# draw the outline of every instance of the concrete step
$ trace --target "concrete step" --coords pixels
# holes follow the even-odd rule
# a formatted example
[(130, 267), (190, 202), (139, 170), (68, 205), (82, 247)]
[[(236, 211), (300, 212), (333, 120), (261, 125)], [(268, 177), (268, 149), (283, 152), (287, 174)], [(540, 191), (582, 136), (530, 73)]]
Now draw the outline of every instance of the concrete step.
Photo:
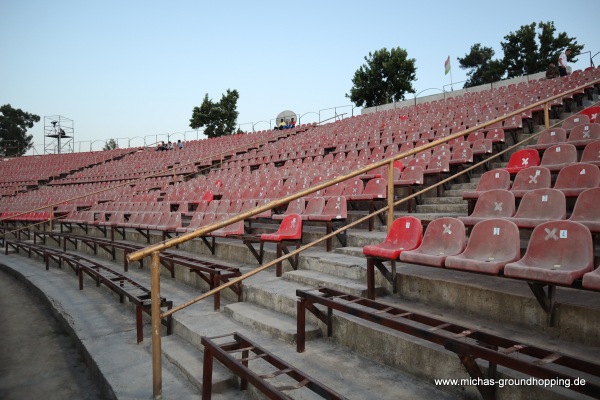
[(420, 213), (437, 213), (441, 214), (454, 213), (464, 213), (465, 216), (468, 211), (468, 206), (466, 202), (463, 204), (422, 204), (416, 206), (416, 211)]
[[(450, 190), (460, 190), (471, 189), (475, 189), (477, 185), (478, 184), (470, 182), (468, 183), (459, 183), (451, 184), (450, 186)], [(448, 195), (447, 192), (446, 195)]]
[[(290, 281), (297, 282), (315, 287), (325, 286), (331, 288), (347, 293), (359, 296), (366, 297), (367, 291), (366, 283), (361, 282), (345, 278), (341, 278), (316, 271), (300, 270), (295, 271), (290, 271), (283, 274), (284, 278)], [(382, 288), (377, 285), (375, 286), (376, 293), (382, 293)]]
[(460, 189), (450, 189), (445, 191), (445, 196), (452, 197), (461, 197), (462, 199), (462, 194), (465, 189)]
[[(202, 392), (203, 358), (203, 353), (200, 348), (194, 346), (177, 335), (161, 336), (162, 353), (164, 357), (177, 367), (180, 373), (200, 392)], [(232, 387), (236, 384), (236, 378), (231, 372), (218, 363), (213, 363), (212, 388), (213, 393), (221, 393)]]
[(426, 205), (439, 204), (462, 204), (464, 201), (461, 196), (446, 196), (442, 197), (438, 197), (424, 198), (422, 200), (422, 204)]
[[(246, 302), (241, 302), (228, 305), (224, 309), (225, 315), (247, 327), (257, 331), (265, 333), (276, 339), (292, 344), (296, 343), (297, 331), (297, 326), (296, 319), (275, 311)], [(306, 336), (307, 340), (321, 337), (322, 333), (318, 326), (314, 324), (306, 323)]]
[[(358, 256), (343, 254), (336, 252), (315, 251), (307, 254), (303, 257), (299, 269), (304, 270), (313, 271), (335, 276), (340, 278), (366, 282), (366, 260), (364, 256), (360, 255)], [(386, 233), (382, 232), (377, 236), (385, 238)]]

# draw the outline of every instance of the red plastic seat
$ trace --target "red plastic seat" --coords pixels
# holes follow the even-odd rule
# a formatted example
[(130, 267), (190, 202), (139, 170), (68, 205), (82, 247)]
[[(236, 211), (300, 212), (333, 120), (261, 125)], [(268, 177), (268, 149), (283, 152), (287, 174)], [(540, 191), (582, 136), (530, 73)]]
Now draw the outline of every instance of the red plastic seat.
[(550, 172), (557, 172), (566, 166), (578, 162), (577, 148), (574, 145), (566, 143), (562, 143), (551, 146), (544, 151), (542, 158), (539, 165), (550, 170)]
[(209, 235), (215, 237), (225, 237), (233, 235), (241, 235), (245, 233), (244, 226), (244, 221), (242, 220), (233, 223), (224, 227), (218, 229), (210, 233)]
[(582, 278), (585, 273), (593, 270), (593, 260), (594, 256), (592, 236), (589, 230), (584, 225), (570, 221), (550, 221), (537, 226), (533, 231), (524, 257), (518, 261), (507, 264), (504, 269), (505, 276), (533, 281), (551, 283), (563, 285), (571, 285), (577, 279)]
[(499, 189), (508, 190), (510, 187), (510, 175), (506, 169), (495, 169), (494, 170), (486, 171), (481, 177), (475, 190), (463, 191), (462, 195), (463, 199), (476, 199), (484, 192), (495, 189)]
[(424, 181), (424, 168), (420, 166), (409, 166), (404, 169), (401, 173), (400, 178), (394, 181), (394, 186), (396, 187), (405, 186), (422, 185)]
[(494, 129), (489, 129), (486, 134), (486, 139), (490, 139), (494, 143), (504, 143), (505, 141), (505, 134), (503, 129), (501, 128), (492, 128)]
[(593, 233), (600, 233), (600, 187), (585, 190), (578, 196), (572, 213), (568, 220), (571, 221), (578, 222), (584, 225)]
[(341, 220), (347, 218), (347, 202), (345, 197), (341, 196), (336, 196), (328, 199), (325, 206), (320, 214), (315, 214), (309, 215), (309, 220), (316, 221), (325, 221), (337, 219)]
[(363, 254), (368, 257), (373, 257), (394, 260), (398, 259), (401, 252), (414, 249), (420, 245), (422, 241), (422, 225), (420, 220), (414, 217), (406, 216), (408, 217), (401, 217), (393, 221), (392, 225), (385, 239), (382, 243), (371, 245), (363, 246)]
[(515, 212), (515, 198), (513, 193), (504, 189), (494, 189), (482, 192), (476, 203), (472, 213), (466, 217), (458, 217), (458, 219), (468, 226), (472, 226), (480, 222), (488, 219), (512, 217)]
[(364, 185), (361, 179), (356, 177), (354, 178), (346, 181), (345, 185), (344, 190), (341, 194), (347, 198), (348, 198), (362, 194), (364, 190)]
[(452, 156), (450, 160), (450, 165), (456, 165), (469, 164), (473, 162), (473, 150), (470, 148), (455, 148), (452, 153)]
[(516, 174), (519, 170), (524, 169), (531, 166), (538, 166), (540, 162), (538, 151), (533, 149), (524, 149), (516, 152), (512, 154), (509, 160), (508, 165), (505, 169), (511, 174)]
[(547, 168), (539, 166), (533, 166), (519, 171), (516, 175), (510, 191), (515, 195), (515, 198), (521, 198), (528, 192), (535, 189), (546, 188), (551, 188), (551, 173)]
[(413, 250), (400, 252), (400, 260), (404, 262), (433, 266), (438, 267), (443, 267), (445, 259), (449, 256), (457, 255), (464, 251), (466, 244), (465, 226), (460, 220), (448, 217), (443, 217), (432, 221), (428, 224), (420, 246)]
[(480, 139), (474, 142), (473, 143), (472, 149), (473, 151), (473, 155), (482, 155), (489, 154), (493, 153), (493, 142), (489, 139)]
[(582, 286), (587, 289), (600, 291), (600, 268), (596, 268), (594, 271), (590, 272), (584, 274), (582, 281)]
[(552, 220), (564, 220), (566, 217), (566, 199), (563, 193), (559, 190), (548, 188), (531, 190), (524, 195), (514, 216), (508, 219), (516, 224), (520, 228), (533, 228), (542, 223)]
[(567, 141), (567, 133), (565, 129), (561, 128), (554, 128), (541, 132), (536, 144), (530, 145), (526, 147), (529, 148), (539, 150), (544, 150), (554, 145), (559, 143), (563, 143)]
[(505, 219), (489, 219), (478, 223), (473, 228), (468, 241), (465, 251), (458, 255), (447, 257), (444, 264), (446, 268), (479, 272), (489, 274), (496, 275), (500, 273), (506, 264), (520, 259), (520, 249), (519, 228), (512, 222)]
[(448, 157), (440, 156), (435, 156), (430, 160), (424, 173), (426, 175), (437, 175), (449, 172), (450, 170), (449, 161)]
[(576, 197), (586, 189), (600, 186), (600, 168), (593, 164), (583, 163), (579, 163), (564, 167), (559, 173), (554, 184), (554, 188), (562, 191), (566, 197)]
[(600, 166), (600, 139), (586, 145), (583, 151), (580, 161)]
[(600, 118), (598, 118), (598, 117), (600, 113), (600, 106), (594, 106), (583, 110), (579, 113), (582, 114), (587, 115), (589, 118), (589, 122), (592, 123), (600, 122)]
[(299, 214), (291, 214), (284, 217), (278, 229), (275, 233), (264, 233), (260, 235), (260, 240), (264, 241), (279, 242), (285, 240), (298, 240), (302, 238), (302, 219)]
[(362, 193), (355, 195), (350, 195), (350, 200), (355, 201), (370, 201), (376, 199), (385, 199), (387, 196), (387, 180), (383, 178), (376, 178), (368, 181)]
[(567, 143), (569, 143), (579, 148), (583, 148), (588, 144), (600, 139), (600, 123), (585, 123), (576, 126), (572, 129), (568, 137)]

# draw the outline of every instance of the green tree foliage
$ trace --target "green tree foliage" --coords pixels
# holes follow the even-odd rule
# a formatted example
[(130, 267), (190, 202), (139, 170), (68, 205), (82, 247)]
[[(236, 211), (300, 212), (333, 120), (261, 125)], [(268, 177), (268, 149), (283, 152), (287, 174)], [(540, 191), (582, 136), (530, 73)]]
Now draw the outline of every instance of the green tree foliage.
[(511, 78), (545, 71), (551, 62), (557, 65), (558, 55), (567, 48), (570, 48), (572, 52), (570, 57), (572, 61), (576, 61), (575, 57), (580, 54), (584, 46), (578, 45), (575, 38), (568, 37), (565, 32), (560, 33), (555, 37), (556, 30), (553, 22), (540, 22), (539, 24), (533, 23), (529, 25), (525, 25), (515, 32), (509, 33), (501, 44), (504, 54), (504, 62), (506, 66), (507, 78)]
[(118, 146), (116, 140), (111, 138), (106, 142), (104, 148), (103, 146), (103, 151), (112, 150), (117, 148)]
[(10, 104), (5, 104), (0, 109), (0, 140), (1, 138), (0, 147), (6, 156), (20, 156), (24, 154), (33, 146), (33, 135), (27, 135), (27, 130), (33, 127), (35, 123), (40, 121), (40, 116), (25, 112), (20, 109), (13, 109)]
[(481, 44), (476, 44), (471, 47), (471, 52), (463, 58), (458, 58), (460, 68), (468, 70), (467, 74), (469, 78), (464, 86), (469, 87), (490, 83), (506, 78), (511, 78), (545, 71), (551, 62), (557, 64), (559, 54), (567, 48), (572, 49), (571, 61), (578, 61), (574, 58), (580, 54), (584, 46), (578, 45), (576, 39), (568, 36), (563, 32), (556, 35), (556, 30), (553, 22), (542, 22), (522, 26), (515, 32), (510, 32), (500, 44), (504, 53), (504, 58), (497, 60), (493, 60), (494, 52), (490, 47), (482, 47)]
[(416, 80), (416, 72), (415, 59), (408, 59), (406, 50), (397, 47), (390, 50), (383, 48), (364, 57), (366, 62), (356, 71), (352, 80), (353, 86), (346, 96), (358, 107), (369, 107), (404, 100), (406, 93), (416, 93), (411, 83)]
[(213, 102), (206, 94), (200, 107), (194, 107), (192, 117), (190, 120), (190, 127), (195, 130), (205, 126), (204, 133), (210, 138), (234, 134), (236, 131), (236, 126), (237, 118), (239, 114), (237, 110), (237, 102), (239, 98), (239, 93), (235, 90), (228, 89), (219, 102)]
[(483, 47), (478, 43), (471, 47), (471, 51), (463, 58), (458, 58), (460, 68), (469, 70), (467, 73), (468, 79), (464, 86), (466, 88), (480, 85), (500, 80), (504, 74), (505, 68), (502, 61), (494, 60), (492, 58), (495, 53), (493, 49), (488, 47)]

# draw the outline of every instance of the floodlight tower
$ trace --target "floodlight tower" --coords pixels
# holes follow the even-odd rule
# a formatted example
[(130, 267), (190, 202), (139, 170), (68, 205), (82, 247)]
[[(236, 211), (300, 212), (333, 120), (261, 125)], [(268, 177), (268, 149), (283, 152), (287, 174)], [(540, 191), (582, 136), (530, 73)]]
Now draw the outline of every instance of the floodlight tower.
[(52, 116), (44, 116), (44, 154), (59, 154), (67, 152), (73, 152), (74, 132), (74, 123), (71, 119), (58, 115)]

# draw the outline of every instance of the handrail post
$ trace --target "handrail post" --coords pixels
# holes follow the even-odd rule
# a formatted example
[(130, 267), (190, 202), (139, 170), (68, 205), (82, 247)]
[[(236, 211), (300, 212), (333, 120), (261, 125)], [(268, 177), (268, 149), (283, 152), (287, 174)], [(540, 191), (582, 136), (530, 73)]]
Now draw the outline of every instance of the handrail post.
[(161, 339), (160, 332), (161, 328), (160, 301), (160, 254), (157, 250), (151, 253), (151, 303), (152, 341), (151, 345), (152, 349), (153, 390), (153, 399), (158, 400), (162, 399), (162, 377), (161, 354)]
[(550, 124), (549, 113), (550, 103), (548, 102), (547, 101), (544, 105), (544, 122), (546, 131), (548, 128), (549, 130)]
[(394, 162), (395, 161), (391, 160), (388, 166), (387, 181), (387, 193), (388, 203), (387, 226), (387, 231), (389, 232), (391, 228), (392, 224), (394, 220), (394, 169)]

